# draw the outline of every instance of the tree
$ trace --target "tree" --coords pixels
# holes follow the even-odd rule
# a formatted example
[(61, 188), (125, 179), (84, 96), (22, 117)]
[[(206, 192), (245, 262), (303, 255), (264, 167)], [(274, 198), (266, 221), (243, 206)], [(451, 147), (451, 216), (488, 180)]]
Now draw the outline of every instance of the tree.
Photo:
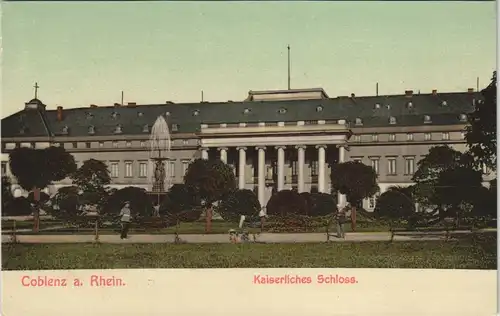
[(417, 169), (412, 178), (412, 181), (415, 182), (414, 189), (415, 200), (420, 204), (427, 207), (434, 206), (440, 207), (440, 204), (436, 194), (436, 187), (439, 176), (443, 171), (455, 168), (459, 166), (472, 166), (472, 158), (470, 155), (459, 152), (446, 145), (436, 146), (431, 148), (426, 156), (417, 163)]
[(239, 189), (230, 193), (226, 198), (222, 200), (217, 209), (225, 221), (237, 222), (242, 215), (247, 216), (257, 216), (260, 210), (261, 210), (261, 206), (257, 196), (252, 190), (243, 189)]
[(236, 189), (236, 180), (232, 169), (220, 160), (214, 159), (215, 160), (196, 159), (189, 165), (184, 178), (184, 183), (189, 187), (193, 188), (194, 193), (200, 200), (201, 206), (205, 209), (206, 219), (206, 232), (210, 232), (213, 207), (214, 203), (222, 200), (231, 192)]
[(332, 165), (331, 178), (332, 188), (345, 195), (347, 200), (351, 206), (352, 229), (355, 230), (356, 222), (356, 208), (362, 201), (364, 199), (372, 196), (380, 190), (377, 184), (377, 174), (373, 168), (356, 161), (352, 161), (343, 163)]
[(268, 202), (266, 208), (268, 215), (272, 215), (285, 216), (289, 214), (296, 214), (305, 215), (307, 211), (307, 202), (304, 198), (304, 196), (293, 190), (281, 190), (272, 196)]
[(106, 186), (111, 183), (110, 173), (106, 165), (103, 161), (92, 159), (84, 161), (83, 165), (71, 175), (73, 182), (83, 193), (82, 202), (86, 204), (97, 205), (103, 205), (110, 194), (109, 193)]
[(497, 128), (496, 124), (497, 102), (497, 80), (495, 71), (489, 85), (481, 91), (483, 99), (476, 102), (474, 112), (468, 116), (468, 120), (469, 124), (466, 128), (465, 138), (467, 143), (469, 153), (474, 157), (476, 162), (479, 166), (484, 164), (492, 170), (496, 171), (497, 150), (497, 143), (496, 134)]
[(153, 206), (150, 198), (147, 193), (145, 189), (137, 187), (130, 186), (122, 189), (117, 190), (116, 192), (109, 196), (104, 205), (103, 209), (103, 213), (117, 215), (121, 210), (126, 201), (130, 202), (130, 206), (131, 210), (133, 216), (151, 216), (153, 213)]
[(390, 187), (386, 192), (382, 193), (377, 200), (376, 205), (374, 211), (374, 215), (382, 219), (388, 220), (392, 229), (392, 223), (401, 219), (405, 220), (409, 220), (415, 213), (415, 206), (413, 201), (408, 193), (408, 189), (404, 188), (396, 187)]
[(159, 214), (166, 215), (168, 219), (175, 222), (177, 229), (180, 222), (190, 222), (198, 220), (202, 213), (199, 208), (200, 202), (195, 193), (194, 189), (184, 184), (174, 184), (169, 190), (160, 205)]
[[(44, 149), (22, 148), (16, 148), (10, 153), (9, 160), (10, 168), (17, 181), (22, 188), (29, 192), (33, 191), (35, 200), (39, 202), (40, 194), (40, 190), (55, 181), (59, 181), (76, 171), (76, 165), (73, 156), (61, 147), (49, 147)], [(34, 214), (34, 231), (38, 233), (39, 225), (39, 210), (36, 206)]]
[(454, 215), (456, 216), (457, 226), (460, 224), (460, 219), (465, 212), (472, 210), (472, 206), (477, 202), (482, 187), (482, 176), (481, 171), (475, 170), (470, 167), (457, 166), (459, 167), (452, 168), (442, 171), (439, 175), (437, 182), (435, 194), (435, 200), (441, 205), (446, 205), (448, 210), (453, 210)]

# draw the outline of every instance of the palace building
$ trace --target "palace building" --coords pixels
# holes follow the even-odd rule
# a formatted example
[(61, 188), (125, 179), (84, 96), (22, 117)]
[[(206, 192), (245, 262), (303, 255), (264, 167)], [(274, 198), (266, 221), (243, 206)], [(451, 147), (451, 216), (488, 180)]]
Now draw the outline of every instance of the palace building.
[[(331, 193), (331, 166), (336, 163), (356, 160), (371, 166), (377, 171), (381, 192), (394, 185), (409, 186), (417, 163), (432, 146), (447, 144), (461, 151), (465, 150), (464, 129), (467, 123), (467, 116), (482, 97), (472, 89), (463, 92), (441, 93), (436, 90), (423, 94), (406, 91), (400, 95), (362, 97), (354, 95), (330, 98), (322, 88), (269, 91), (250, 91), (244, 101), (187, 103), (179, 104), (168, 101), (162, 104), (139, 105), (135, 103), (67, 108), (60, 106), (52, 110), (36, 98), (26, 103), (21, 111), (2, 119), (2, 173), (9, 175), (8, 160), (9, 151), (20, 146), (43, 148), (50, 145), (61, 146), (73, 154), (79, 166), (86, 160), (91, 158), (106, 161), (111, 174), (113, 187), (137, 186), (151, 190), (152, 165), (148, 142), (152, 126), (158, 116), (162, 115), (168, 123), (172, 139), (172, 152), (167, 163), (172, 183), (180, 183), (191, 160), (198, 158), (215, 158), (223, 160), (233, 168), (240, 188), (255, 190), (263, 206), (275, 190), (290, 189)], [(54, 194), (59, 187), (72, 184), (67, 178), (44, 189), (47, 193)], [(363, 207), (368, 210), (374, 209), (374, 197), (365, 200)], [(17, 196), (26, 194), (15, 183), (13, 178), (13, 192)], [(345, 197), (339, 196), (339, 204), (345, 204)]]

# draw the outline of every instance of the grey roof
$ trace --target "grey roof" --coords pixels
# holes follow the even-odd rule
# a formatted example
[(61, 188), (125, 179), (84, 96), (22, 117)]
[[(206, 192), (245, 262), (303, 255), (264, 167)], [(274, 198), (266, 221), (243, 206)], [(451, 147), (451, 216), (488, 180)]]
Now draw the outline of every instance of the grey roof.
[[(353, 123), (360, 117), (364, 127), (390, 126), (388, 119), (392, 116), (396, 118), (396, 126), (424, 125), (424, 115), (430, 116), (432, 125), (460, 124), (460, 114), (470, 113), (474, 107), (473, 102), (482, 98), (479, 93), (461, 93), (415, 94), (410, 97), (403, 95), (356, 97), (343, 97), (323, 99), (275, 101), (210, 102), (175, 104), (156, 104), (146, 105), (93, 107), (62, 109), (63, 119), (58, 121), (57, 110), (25, 109), (2, 119), (2, 137), (28, 137), (54, 135), (64, 135), (64, 130), (67, 126), (68, 136), (89, 136), (89, 127), (94, 126), (94, 135), (102, 136), (115, 134), (116, 125), (121, 125), (122, 134), (149, 134), (143, 130), (145, 125), (152, 126), (159, 115), (164, 115), (172, 131), (172, 125), (176, 124), (178, 129), (175, 133), (193, 133), (198, 131), (201, 124), (276, 122), (289, 122), (345, 119)], [(408, 102), (412, 102), (412, 108), (408, 107)], [(27, 128), (21, 133), (22, 125)]]

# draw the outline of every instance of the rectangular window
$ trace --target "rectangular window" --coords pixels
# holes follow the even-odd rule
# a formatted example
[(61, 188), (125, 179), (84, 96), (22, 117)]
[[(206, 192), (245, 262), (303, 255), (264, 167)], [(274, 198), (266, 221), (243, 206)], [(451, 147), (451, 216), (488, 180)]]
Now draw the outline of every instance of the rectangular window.
[(73, 148), (77, 148), (77, 142), (73, 142), (72, 145)]
[(351, 159), (355, 162), (363, 163), (362, 162), (362, 157), (354, 157)]
[(373, 142), (377, 142), (378, 140), (378, 134), (372, 134), (372, 140)]
[(173, 160), (169, 161), (169, 169), (170, 177), (173, 178), (175, 177), (175, 162), (176, 161)]
[(356, 142), (360, 142), (361, 140), (361, 136), (359, 135), (354, 135), (354, 141)]
[(183, 176), (185, 175), (188, 169), (190, 162), (191, 161), (183, 161), (182, 164), (182, 172)]
[(100, 148), (104, 147), (104, 142), (99, 142), (99, 146)]
[(177, 132), (179, 128), (179, 125), (177, 124), (172, 124), (172, 130), (173, 132)]
[(413, 157), (405, 157), (405, 175), (413, 175), (414, 173), (415, 162), (415, 158)]
[(318, 174), (318, 161), (311, 161), (311, 176), (317, 176)]
[(2, 162), (1, 165), (1, 175), (3, 176), (7, 174), (7, 162)]
[(90, 142), (86, 142), (86, 148), (91, 148), (91, 143)]
[(110, 163), (110, 171), (111, 177), (115, 178), (119, 177), (119, 162), (115, 161), (111, 162)]
[(141, 141), (140, 143), (140, 147), (146, 147), (146, 142), (145, 141)]
[(374, 209), (375, 207), (376, 197), (374, 196), (376, 195), (372, 196), (368, 199), (369, 204), (368, 202), (368, 208), (370, 209)]
[(414, 137), (413, 133), (407, 133), (407, 141), (413, 141)]
[(189, 144), (189, 140), (185, 139), (183, 140), (182, 141), (183, 145), (188, 145)]
[(424, 136), (425, 141), (429, 141), (432, 140), (432, 134), (430, 133), (425, 133)]
[(273, 178), (273, 166), (268, 166), (270, 165), (266, 166), (266, 180), (272, 180)]
[(464, 139), (466, 138), (466, 132), (462, 131), (461, 134), (461, 138)]
[(126, 147), (131, 147), (132, 145), (131, 141), (127, 141), (126, 143)]
[(112, 148), (117, 148), (118, 146), (118, 142), (117, 141), (113, 141), (112, 146), (114, 147)]
[(296, 176), (298, 175), (298, 171), (297, 166), (298, 168), (298, 162), (296, 161), (292, 161), (292, 176)]
[(442, 135), (442, 140), (449, 140), (449, 133), (447, 132), (443, 132)]
[(148, 171), (148, 163), (146, 161), (142, 161), (140, 162), (139, 163), (139, 177), (143, 177), (143, 178), (147, 177)]
[(388, 158), (388, 175), (396, 175), (396, 159), (395, 157), (392, 157)]
[(376, 174), (379, 174), (379, 158), (370, 158), (371, 162), (371, 167), (375, 170)]
[(395, 141), (396, 139), (396, 134), (390, 134), (389, 137), (389, 141)]
[(131, 161), (126, 161), (125, 164), (125, 177), (133, 177), (133, 162)]

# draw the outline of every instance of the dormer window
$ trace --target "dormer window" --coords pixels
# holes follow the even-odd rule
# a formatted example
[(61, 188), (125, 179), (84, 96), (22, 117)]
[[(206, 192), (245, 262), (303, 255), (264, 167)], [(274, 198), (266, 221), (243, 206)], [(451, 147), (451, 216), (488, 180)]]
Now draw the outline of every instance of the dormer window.
[(355, 123), (355, 125), (363, 125), (362, 119), (360, 118), (356, 118)]
[(143, 112), (138, 112), (138, 116), (141, 117), (144, 115)]
[(88, 134), (92, 134), (91, 135), (95, 134), (95, 127), (93, 126), (89, 126), (88, 129)]
[(247, 108), (245, 108), (243, 112), (245, 114), (249, 114), (251, 111), (251, 109)]
[(95, 116), (91, 113), (89, 111), (86, 116), (87, 119), (90, 120)]
[(391, 105), (390, 104), (386, 104), (385, 108), (386, 106), (386, 109), (390, 110), (391, 109)]
[(165, 116), (170, 116), (171, 114), (168, 110), (166, 113), (165, 111)]
[(68, 126), (64, 126), (62, 129), (62, 134), (66, 134), (65, 135), (69, 133), (69, 127)]
[(286, 108), (281, 108), (277, 111), (279, 112), (277, 113), (284, 114), (287, 112)]
[(117, 112), (113, 112), (111, 115), (113, 119), (114, 119), (118, 118), (119, 114)]
[(381, 107), (379, 103), (376, 103), (375, 105), (375, 109), (380, 109), (380, 107)]
[(447, 101), (442, 101), (441, 104), (443, 106), (447, 106)]
[(143, 126), (143, 130), (142, 131), (147, 133), (148, 131), (149, 133), (149, 125), (147, 124)]
[(396, 118), (392, 116), (389, 118), (389, 123), (392, 124), (396, 124)]
[(178, 124), (172, 124), (172, 131), (176, 132), (176, 130), (177, 132), (179, 127)]
[(193, 110), (193, 116), (198, 116), (199, 114), (199, 110), (195, 110), (194, 112)]
[(461, 122), (467, 122), (467, 115), (465, 114), (460, 114), (459, 118)]
[(321, 112), (323, 109), (323, 107), (321, 106), (317, 106), (316, 109), (317, 112)]
[(424, 118), (424, 123), (426, 124), (431, 123), (431, 117), (429, 115), (425, 115)]
[(407, 104), (407, 108), (409, 109), (413, 109), (413, 103), (412, 102), (408, 102)]
[(115, 134), (119, 134), (122, 133), (122, 127), (119, 123), (115, 128)]
[(27, 130), (28, 129), (24, 126), (22, 126), (19, 131), (20, 134), (25, 134)]

